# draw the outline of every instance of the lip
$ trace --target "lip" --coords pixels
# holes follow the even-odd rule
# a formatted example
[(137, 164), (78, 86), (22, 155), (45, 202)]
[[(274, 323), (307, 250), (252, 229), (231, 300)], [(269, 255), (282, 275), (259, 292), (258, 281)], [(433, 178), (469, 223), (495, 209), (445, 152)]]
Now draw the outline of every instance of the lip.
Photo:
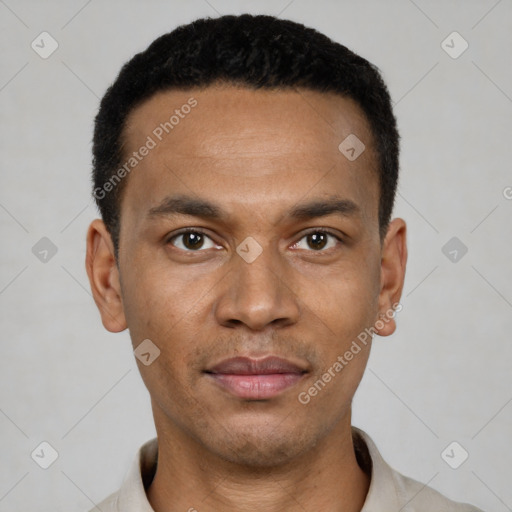
[(254, 359), (247, 357), (237, 357), (224, 360), (211, 368), (205, 371), (206, 375), (231, 394), (243, 399), (262, 400), (271, 398), (297, 384), (307, 372), (306, 369), (285, 359), (273, 356), (269, 356), (262, 359)]

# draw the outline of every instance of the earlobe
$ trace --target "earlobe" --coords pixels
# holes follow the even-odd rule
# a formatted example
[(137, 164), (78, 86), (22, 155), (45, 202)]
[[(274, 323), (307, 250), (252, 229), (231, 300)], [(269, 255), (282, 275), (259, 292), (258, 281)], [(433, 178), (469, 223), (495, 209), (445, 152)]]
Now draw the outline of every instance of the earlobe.
[(96, 219), (90, 224), (87, 234), (87, 251), (85, 264), (94, 300), (99, 310), (104, 327), (111, 332), (119, 332), (127, 328), (122, 299), (119, 272), (115, 259), (112, 239), (105, 225), (100, 219)]
[(381, 264), (381, 286), (379, 298), (379, 315), (375, 323), (375, 328), (378, 335), (383, 336), (392, 335), (396, 328), (396, 323), (395, 319), (396, 313), (402, 308), (399, 304), (402, 293), (404, 283), (407, 259), (406, 228), (406, 224), (404, 220), (400, 218), (396, 218), (391, 221), (382, 247)]

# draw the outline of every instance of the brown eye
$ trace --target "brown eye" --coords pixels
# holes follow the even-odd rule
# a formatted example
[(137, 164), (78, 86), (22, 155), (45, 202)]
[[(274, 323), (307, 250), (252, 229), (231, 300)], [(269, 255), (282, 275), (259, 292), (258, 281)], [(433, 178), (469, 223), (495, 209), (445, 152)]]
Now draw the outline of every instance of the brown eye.
[(186, 233), (182, 235), (183, 239), (183, 245), (187, 248), (193, 250), (201, 248), (204, 242), (203, 234), (193, 233)]
[(327, 243), (327, 234), (323, 232), (316, 232), (307, 235), (307, 240), (309, 247), (315, 250), (319, 250), (324, 248)]
[(312, 250), (318, 252), (324, 252), (325, 249), (329, 249), (334, 247), (342, 242), (341, 238), (327, 231), (322, 230), (318, 230), (309, 232), (305, 235), (297, 242), (293, 246), (294, 249), (301, 249)]
[(172, 237), (169, 241), (172, 245), (182, 250), (190, 252), (193, 251), (198, 251), (201, 249), (207, 249), (216, 247), (216, 244), (206, 235), (198, 231), (189, 230), (189, 231), (183, 232)]

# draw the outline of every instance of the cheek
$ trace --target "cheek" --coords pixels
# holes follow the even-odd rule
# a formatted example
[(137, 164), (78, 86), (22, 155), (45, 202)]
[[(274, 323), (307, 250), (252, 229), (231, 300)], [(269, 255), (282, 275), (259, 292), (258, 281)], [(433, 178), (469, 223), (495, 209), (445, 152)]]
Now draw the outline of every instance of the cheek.
[(311, 320), (321, 319), (321, 329), (312, 329), (315, 333), (320, 365), (317, 369), (314, 376), (301, 391), (306, 394), (301, 397), (311, 400), (308, 406), (316, 410), (315, 415), (335, 421), (338, 416), (346, 413), (353, 396), (363, 376), (367, 363), (371, 346), (371, 334), (365, 330), (372, 326), (378, 304), (378, 286), (374, 285), (379, 273), (370, 266), (363, 270), (355, 266), (351, 269), (345, 267), (344, 271), (336, 273), (329, 279), (322, 280), (322, 284), (316, 288), (315, 298), (311, 297), (310, 305), (312, 313)]
[(155, 265), (149, 258), (144, 262), (135, 262), (130, 265), (130, 269), (133, 269), (124, 280), (123, 291), (123, 304), (128, 326), (133, 338), (148, 337), (165, 338), (174, 328), (187, 321), (187, 317), (194, 314), (195, 310), (200, 307), (202, 297), (208, 288), (205, 280), (190, 277), (192, 273), (187, 273), (180, 269), (173, 269), (167, 264)]
[(185, 390), (191, 387), (189, 368), (189, 362), (197, 351), (197, 344), (202, 339), (198, 334), (198, 326), (202, 325), (197, 316), (197, 308), (201, 308), (198, 292), (190, 292), (190, 287), (184, 286), (179, 276), (165, 276), (161, 273), (147, 272), (139, 275), (125, 291), (130, 294), (125, 305), (127, 322), (134, 350), (144, 339), (149, 339), (158, 348), (158, 356), (151, 364), (146, 366), (139, 359), (137, 362), (141, 376), (153, 400), (166, 402), (170, 396), (186, 407), (188, 394)]
[(154, 265), (133, 264), (131, 268), (138, 269), (126, 279), (123, 288), (123, 298), (125, 313), (134, 350), (145, 339), (151, 340), (160, 352), (158, 358), (149, 366), (138, 363), (141, 375), (148, 389), (159, 388), (189, 387), (193, 384), (191, 380), (194, 376), (190, 374), (190, 367), (198, 358), (198, 354), (204, 354), (208, 348), (207, 339), (204, 331), (207, 320), (205, 317), (211, 309), (210, 304), (215, 281), (201, 278), (191, 272), (171, 270), (168, 265)]
[(357, 335), (361, 330), (372, 324), (378, 307), (378, 298), (380, 285), (378, 264), (363, 256), (345, 262), (337, 268), (333, 268), (328, 274), (324, 274), (321, 279), (306, 279), (302, 284), (303, 294), (307, 305), (324, 325), (326, 332), (337, 338), (338, 343), (342, 340), (346, 341), (350, 338)]

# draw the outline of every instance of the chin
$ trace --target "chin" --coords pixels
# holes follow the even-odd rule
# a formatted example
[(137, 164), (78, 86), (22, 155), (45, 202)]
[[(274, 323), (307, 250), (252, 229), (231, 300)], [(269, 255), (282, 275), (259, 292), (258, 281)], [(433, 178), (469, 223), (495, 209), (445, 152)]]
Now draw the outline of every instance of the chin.
[(229, 428), (232, 437), (228, 438), (224, 435), (218, 444), (212, 445), (215, 440), (211, 437), (208, 439), (209, 449), (223, 459), (234, 464), (255, 469), (266, 469), (285, 465), (315, 446), (317, 440), (306, 437), (304, 433), (275, 431), (279, 428), (267, 425), (266, 428), (241, 429)]

